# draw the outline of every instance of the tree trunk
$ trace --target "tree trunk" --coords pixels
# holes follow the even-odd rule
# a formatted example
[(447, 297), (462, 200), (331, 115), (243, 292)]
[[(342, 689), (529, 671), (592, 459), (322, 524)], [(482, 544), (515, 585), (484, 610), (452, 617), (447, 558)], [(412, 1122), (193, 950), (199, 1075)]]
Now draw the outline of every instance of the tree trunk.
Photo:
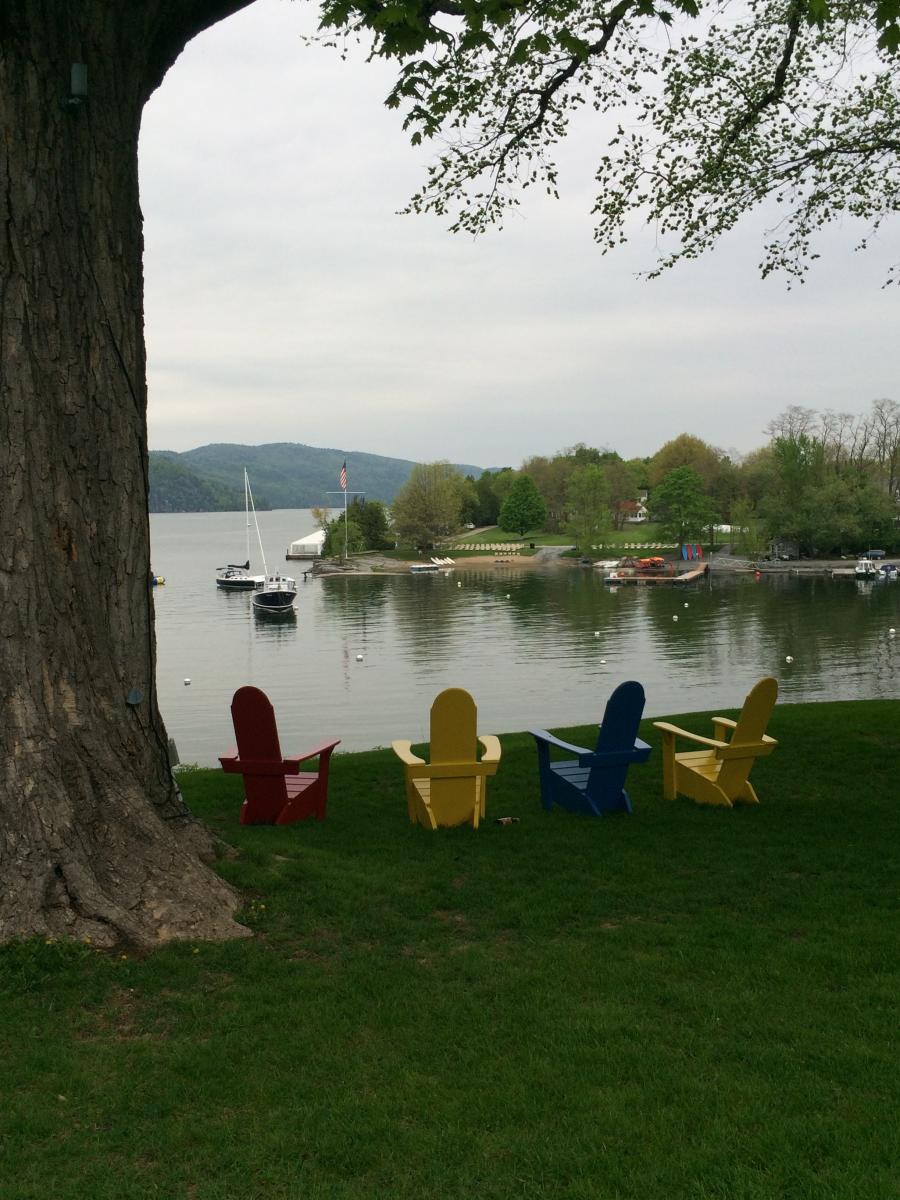
[[(0, 939), (33, 935), (71, 936), (110, 946), (122, 938), (144, 946), (177, 937), (224, 938), (247, 932), (233, 920), (238, 896), (201, 861), (213, 842), (185, 808), (169, 767), (166, 732), (157, 707), (147, 499), (146, 391), (137, 143), (142, 105), (188, 36), (244, 4), (190, 0), (79, 0), (3, 0), (0, 24), (0, 698)], [(72, 62), (87, 64), (89, 95), (82, 104), (66, 104)]]

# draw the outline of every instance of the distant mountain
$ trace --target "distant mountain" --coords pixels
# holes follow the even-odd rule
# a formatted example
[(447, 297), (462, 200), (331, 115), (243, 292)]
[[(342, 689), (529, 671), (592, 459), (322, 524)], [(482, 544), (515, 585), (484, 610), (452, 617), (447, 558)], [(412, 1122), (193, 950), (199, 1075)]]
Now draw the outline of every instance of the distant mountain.
[[(390, 503), (416, 464), (411, 461), (358, 452), (313, 447), (294, 443), (277, 443), (258, 446), (214, 443), (181, 453), (155, 450), (150, 453), (150, 512), (241, 510), (243, 506), (243, 471), (246, 466), (257, 506), (277, 508), (339, 507), (341, 466), (346, 461), (349, 493), (364, 492), (368, 499)], [(457, 469), (478, 478), (482, 467), (460, 464)]]
[(244, 499), (242, 476), (240, 490), (211, 482), (178, 461), (178, 456), (170, 452), (151, 452), (149, 479), (149, 507), (151, 512), (231, 511), (244, 508)]

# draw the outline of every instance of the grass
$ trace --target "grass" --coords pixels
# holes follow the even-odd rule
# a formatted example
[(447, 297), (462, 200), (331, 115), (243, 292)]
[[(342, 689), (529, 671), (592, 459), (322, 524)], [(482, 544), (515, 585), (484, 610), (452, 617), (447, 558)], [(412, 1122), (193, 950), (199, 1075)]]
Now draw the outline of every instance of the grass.
[(540, 531), (530, 531), (521, 536), (517, 532), (507, 531), (495, 526), (477, 530), (452, 539), (454, 551), (469, 545), (476, 549), (483, 544), (497, 544), (524, 545), (526, 551), (532, 542), (538, 547), (544, 546), (571, 545), (571, 537), (563, 534), (553, 534)]
[[(537, 546), (572, 546), (572, 535), (529, 532), (520, 540), (517, 534), (505, 532), (497, 527), (490, 527), (464, 535), (454, 542), (453, 548), (455, 553), (463, 546), (505, 542), (514, 543), (523, 542), (527, 545), (532, 542)], [(597, 550), (620, 550), (627, 546), (656, 542), (666, 542), (661, 526), (655, 523), (628, 524), (621, 530), (609, 529), (604, 533), (602, 543), (598, 543)]]
[(387, 750), (335, 757), (328, 820), (280, 829), (237, 825), (241, 781), (209, 770), (180, 776), (187, 801), (235, 847), (218, 868), (243, 891), (254, 939), (230, 944), (177, 944), (145, 956), (100, 954), (84, 946), (22, 942), (0, 950), (0, 1194), (6, 1199), (348, 1200), (352, 1198), (521, 1200), (885, 1200), (898, 1197), (900, 1083), (898, 919), (900, 816), (897, 795), (899, 701), (777, 707), (771, 729), (782, 745), (753, 769), (761, 805), (728, 811), (661, 799), (659, 742), (649, 765), (630, 772), (634, 816), (593, 821), (538, 807), (533, 745), (526, 734), (504, 736), (501, 769), (488, 786), (489, 816), (518, 815), (519, 824), (428, 833), (407, 823), (399, 764)]

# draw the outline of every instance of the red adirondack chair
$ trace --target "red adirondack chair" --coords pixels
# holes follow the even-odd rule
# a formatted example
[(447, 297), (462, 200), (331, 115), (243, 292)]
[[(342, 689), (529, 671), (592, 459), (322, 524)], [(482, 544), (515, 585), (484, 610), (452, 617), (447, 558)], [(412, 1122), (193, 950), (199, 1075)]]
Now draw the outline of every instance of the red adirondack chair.
[[(273, 707), (265, 694), (255, 687), (244, 686), (234, 694), (231, 709), (237, 747), (219, 759), (224, 772), (243, 774), (245, 798), (240, 815), (241, 824), (287, 824), (314, 816), (318, 820), (324, 819), (325, 814), (330, 756), (340, 739), (322, 744), (300, 756), (284, 757), (281, 752)], [(300, 772), (299, 764), (318, 757), (317, 771)]]

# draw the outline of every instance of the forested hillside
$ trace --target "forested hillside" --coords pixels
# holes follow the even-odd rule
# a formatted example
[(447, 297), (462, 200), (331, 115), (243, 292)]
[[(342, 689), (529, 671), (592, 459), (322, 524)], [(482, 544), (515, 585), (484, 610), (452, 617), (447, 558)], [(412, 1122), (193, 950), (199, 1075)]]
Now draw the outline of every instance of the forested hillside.
[(165, 451), (150, 454), (149, 491), (149, 506), (151, 512), (177, 512), (228, 511), (244, 508), (243, 487), (227, 487), (203, 478), (195, 472), (181, 464), (176, 456)]
[[(349, 493), (364, 492), (367, 499), (390, 503), (415, 466), (411, 461), (352, 451), (321, 448), (292, 443), (277, 443), (259, 446), (214, 443), (185, 452), (157, 451), (150, 454), (150, 512), (199, 511), (218, 511), (243, 508), (243, 471), (246, 466), (258, 507), (295, 508), (340, 504), (340, 470), (346, 461)], [(465, 474), (481, 475), (482, 467), (461, 464), (456, 468)]]

